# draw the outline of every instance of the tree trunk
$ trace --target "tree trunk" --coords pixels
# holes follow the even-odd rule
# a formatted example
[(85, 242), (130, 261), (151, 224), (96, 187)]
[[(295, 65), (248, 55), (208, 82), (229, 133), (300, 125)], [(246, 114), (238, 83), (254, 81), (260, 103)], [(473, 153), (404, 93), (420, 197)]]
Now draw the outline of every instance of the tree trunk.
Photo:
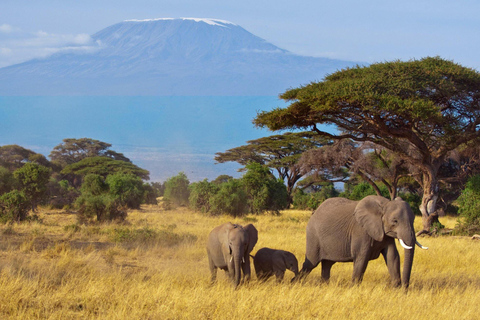
[[(424, 173), (423, 180), (423, 192), (422, 201), (420, 206), (420, 210), (422, 214), (423, 232), (429, 232), (435, 219), (432, 219), (436, 216), (431, 216), (436, 210), (436, 205), (438, 198), (438, 182), (436, 178), (436, 175), (431, 173), (427, 174)], [(436, 219), (438, 222), (438, 214)]]

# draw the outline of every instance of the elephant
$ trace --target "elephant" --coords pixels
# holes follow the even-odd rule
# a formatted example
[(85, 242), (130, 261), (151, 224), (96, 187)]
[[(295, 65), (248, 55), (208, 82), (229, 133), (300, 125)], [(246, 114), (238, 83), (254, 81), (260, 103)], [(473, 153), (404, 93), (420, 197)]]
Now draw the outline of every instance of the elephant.
[(287, 269), (293, 272), (297, 276), (299, 271), (297, 259), (293, 253), (287, 251), (268, 248), (265, 247), (257, 251), (256, 255), (252, 256), (257, 277), (260, 280), (265, 281), (275, 274), (277, 282), (281, 282), (283, 280), (285, 272)]
[[(329, 280), (332, 266), (337, 262), (353, 262), (353, 271), (352, 280), (353, 284), (361, 282), (369, 260), (377, 259), (382, 254), (387, 266), (393, 286), (408, 288), (410, 280), (415, 244), (424, 249), (428, 249), (420, 244), (416, 239), (413, 225), (414, 215), (409, 205), (398, 196), (395, 200), (390, 200), (380, 196), (368, 196), (359, 201), (355, 201), (343, 198), (330, 198), (323, 202), (310, 217), (306, 230), (306, 250), (305, 261), (299, 275), (291, 281), (298, 281), (306, 276), (321, 262), (322, 266), (321, 275), (325, 282)], [(402, 277), (400, 273), (400, 258), (395, 243), (396, 237), (404, 249), (404, 259)]]
[(243, 272), (243, 280), (247, 281), (251, 278), (250, 254), (258, 240), (258, 230), (251, 224), (244, 226), (233, 224), (229, 222), (221, 225), (213, 229), (208, 236), (207, 247), (207, 251), (212, 284), (216, 281), (217, 268), (221, 269), (226, 271), (233, 282), (236, 289), (240, 283), (242, 270)]

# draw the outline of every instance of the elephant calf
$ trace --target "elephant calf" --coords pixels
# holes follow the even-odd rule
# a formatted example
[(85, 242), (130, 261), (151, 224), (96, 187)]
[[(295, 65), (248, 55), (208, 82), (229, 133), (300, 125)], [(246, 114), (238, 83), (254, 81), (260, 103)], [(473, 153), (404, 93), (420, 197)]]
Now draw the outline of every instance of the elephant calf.
[(265, 281), (275, 274), (277, 282), (281, 282), (283, 280), (285, 272), (287, 269), (293, 272), (297, 276), (299, 271), (298, 268), (298, 262), (294, 254), (290, 252), (282, 250), (278, 250), (267, 248), (261, 248), (256, 254), (253, 258), (256, 275), (259, 280)]

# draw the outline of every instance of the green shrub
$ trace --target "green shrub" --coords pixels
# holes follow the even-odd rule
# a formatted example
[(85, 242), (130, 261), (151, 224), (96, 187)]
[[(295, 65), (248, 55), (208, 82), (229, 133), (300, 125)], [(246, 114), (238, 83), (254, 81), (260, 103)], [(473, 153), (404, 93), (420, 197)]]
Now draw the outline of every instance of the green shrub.
[(467, 183), (465, 188), (458, 199), (459, 209), (459, 216), (460, 214), (458, 229), (462, 232), (472, 234), (480, 231), (480, 175), (477, 175), (470, 178)]
[[(356, 200), (357, 201), (362, 199), (370, 195), (376, 195), (376, 193), (374, 189), (369, 183), (365, 182), (361, 182), (353, 187), (351, 191), (347, 191), (347, 190), (340, 194), (340, 196), (348, 198), (352, 200)], [(390, 199), (390, 196), (387, 187), (383, 185), (380, 185), (379, 188), (382, 196), (387, 198)]]
[(185, 173), (181, 172), (176, 176), (172, 177), (168, 179), (165, 183), (164, 200), (168, 203), (174, 206), (187, 206), (189, 202), (189, 181)]
[(277, 180), (270, 171), (268, 167), (262, 165), (257, 163), (250, 163), (246, 165), (247, 171), (241, 179), (243, 185), (248, 196), (249, 211), (253, 213), (260, 213), (266, 211), (277, 213), (281, 210), (288, 207), (288, 193), (285, 185), (282, 180)]
[(210, 205), (212, 214), (226, 214), (231, 215), (235, 217), (244, 215), (248, 212), (247, 195), (244, 190), (244, 187), (239, 179), (232, 179), (227, 182), (220, 185), (220, 189), (210, 200)]
[(218, 191), (220, 189), (219, 185), (213, 182), (209, 182), (205, 178), (204, 180), (190, 184), (189, 189), (190, 189), (189, 204), (191, 209), (205, 213), (210, 211), (211, 207), (210, 200)]
[(306, 193), (301, 189), (296, 189), (293, 195), (293, 206), (295, 209), (306, 210), (314, 210), (324, 201), (329, 198), (338, 196), (339, 194), (332, 183), (328, 184), (322, 185), (320, 190), (313, 192)]
[(0, 196), (0, 221), (4, 223), (12, 221), (24, 221), (27, 217), (30, 206), (30, 202), (25, 195), (23, 191), (13, 190)]
[(140, 208), (140, 204), (143, 202), (144, 196), (144, 186), (142, 180), (138, 177), (133, 175), (120, 173), (116, 173), (108, 176), (105, 181), (108, 188), (110, 194), (117, 199), (120, 206), (124, 206), (128, 208), (136, 209)]
[(98, 195), (89, 194), (83, 194), (77, 199), (76, 204), (78, 208), (78, 218), (81, 223), (98, 221), (101, 222), (115, 220), (124, 220), (127, 214), (125, 208), (120, 205), (118, 198), (106, 193)]

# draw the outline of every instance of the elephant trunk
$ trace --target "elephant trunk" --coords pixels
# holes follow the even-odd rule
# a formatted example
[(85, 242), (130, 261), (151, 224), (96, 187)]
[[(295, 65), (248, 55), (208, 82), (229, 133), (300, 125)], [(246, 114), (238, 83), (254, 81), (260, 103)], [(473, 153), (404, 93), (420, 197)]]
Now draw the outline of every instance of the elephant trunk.
[(234, 285), (236, 289), (239, 284), (240, 284), (242, 270), (241, 265), (243, 256), (242, 255), (240, 252), (240, 250), (235, 250), (233, 255), (234, 259)]
[(409, 236), (405, 238), (399, 238), (399, 240), (404, 242), (405, 246), (401, 245), (405, 248), (404, 253), (404, 259), (402, 277), (402, 284), (404, 288), (408, 288), (410, 279), (413, 262), (416, 240), (414, 233), (412, 229)]

